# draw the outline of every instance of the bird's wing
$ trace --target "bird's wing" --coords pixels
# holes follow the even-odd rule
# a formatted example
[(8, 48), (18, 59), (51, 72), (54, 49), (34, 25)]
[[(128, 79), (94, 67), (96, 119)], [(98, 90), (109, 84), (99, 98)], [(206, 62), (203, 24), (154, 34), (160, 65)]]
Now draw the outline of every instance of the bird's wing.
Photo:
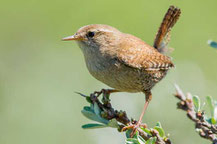
[(125, 36), (120, 44), (119, 48), (120, 48), (118, 53), (117, 55), (117, 59), (126, 65), (135, 68), (149, 70), (166, 70), (175, 66), (173, 64), (171, 61), (170, 57), (164, 55), (160, 53), (154, 48), (147, 44), (143, 41), (131, 35), (125, 34)]

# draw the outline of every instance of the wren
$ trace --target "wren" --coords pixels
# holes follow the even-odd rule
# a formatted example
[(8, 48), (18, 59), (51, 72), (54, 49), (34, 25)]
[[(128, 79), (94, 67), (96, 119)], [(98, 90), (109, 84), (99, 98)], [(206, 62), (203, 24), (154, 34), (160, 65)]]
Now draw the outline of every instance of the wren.
[(108, 94), (115, 92), (128, 92), (132, 93), (143, 92), (146, 97), (146, 101), (141, 115), (136, 125), (134, 126), (130, 125), (123, 129), (130, 128), (130, 127), (135, 129), (139, 127), (146, 109), (152, 97), (151, 91), (154, 86), (165, 77), (169, 69), (175, 67), (171, 60), (171, 58), (163, 54), (165, 48), (169, 40), (170, 31), (178, 19), (181, 13), (180, 9), (170, 5), (170, 7), (165, 15), (157, 34), (153, 46), (149, 45), (142, 40), (130, 34), (124, 33), (113, 27), (107, 25), (97, 24), (88, 25), (80, 28), (74, 35), (62, 39), (65, 41), (74, 40), (77, 42), (83, 53), (85, 59), (86, 65), (91, 75), (100, 81), (115, 89), (103, 90)]

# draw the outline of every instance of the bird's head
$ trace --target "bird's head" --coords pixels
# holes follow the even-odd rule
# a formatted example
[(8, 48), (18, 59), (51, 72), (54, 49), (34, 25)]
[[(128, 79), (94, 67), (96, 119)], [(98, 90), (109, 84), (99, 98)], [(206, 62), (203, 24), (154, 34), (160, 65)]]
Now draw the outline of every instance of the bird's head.
[(120, 36), (122, 33), (118, 30), (117, 29), (107, 25), (97, 24), (91, 24), (93, 25), (88, 25), (80, 28), (74, 35), (67, 37), (66, 37), (61, 40), (65, 41), (76, 40), (79, 45), (82, 50), (82, 51), (91, 52), (95, 52), (100, 49), (106, 48), (110, 48), (110, 49), (115, 46), (120, 38)]

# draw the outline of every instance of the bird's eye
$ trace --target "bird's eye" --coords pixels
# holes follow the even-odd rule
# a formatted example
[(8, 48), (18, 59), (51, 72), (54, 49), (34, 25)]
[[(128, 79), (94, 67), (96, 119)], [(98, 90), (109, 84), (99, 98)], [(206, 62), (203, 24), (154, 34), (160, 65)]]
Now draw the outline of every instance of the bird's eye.
[(94, 37), (95, 33), (93, 32), (88, 32), (87, 35), (89, 37)]

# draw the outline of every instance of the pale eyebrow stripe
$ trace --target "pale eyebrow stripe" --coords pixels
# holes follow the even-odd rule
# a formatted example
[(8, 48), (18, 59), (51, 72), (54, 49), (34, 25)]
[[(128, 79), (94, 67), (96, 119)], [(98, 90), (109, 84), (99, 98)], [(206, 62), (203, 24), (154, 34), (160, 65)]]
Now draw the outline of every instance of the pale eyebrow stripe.
[(99, 31), (108, 32), (112, 32), (114, 31), (103, 29), (98, 29)]

